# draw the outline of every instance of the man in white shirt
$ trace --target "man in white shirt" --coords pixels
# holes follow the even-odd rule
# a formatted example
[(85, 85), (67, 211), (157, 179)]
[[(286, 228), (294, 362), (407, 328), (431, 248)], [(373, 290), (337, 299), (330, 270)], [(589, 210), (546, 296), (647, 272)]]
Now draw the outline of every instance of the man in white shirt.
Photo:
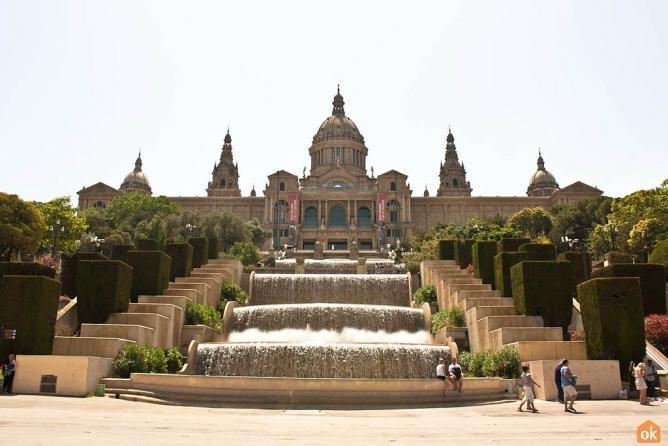
[(461, 393), (462, 391), (462, 382), (463, 384), (462, 375), (462, 371), (461, 367), (458, 363), (456, 357), (453, 357), (450, 365), (448, 369), (449, 373), (449, 380), (453, 385), (453, 390), (456, 389)]
[(436, 372), (437, 378), (443, 381), (444, 385), (443, 392), (443, 396), (445, 397), (447, 389), (447, 383), (446, 370), (445, 363), (443, 358), (439, 358), (439, 362), (437, 366), (436, 367)]

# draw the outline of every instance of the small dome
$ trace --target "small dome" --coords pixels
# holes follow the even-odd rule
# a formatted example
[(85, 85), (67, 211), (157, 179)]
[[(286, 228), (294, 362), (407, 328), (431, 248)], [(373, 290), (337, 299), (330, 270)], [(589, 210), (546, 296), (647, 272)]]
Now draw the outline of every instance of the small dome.
[(364, 144), (364, 139), (354, 122), (345, 115), (344, 105), (344, 101), (339, 89), (337, 87), (337, 93), (334, 97), (332, 115), (325, 120), (321, 125), (313, 138), (313, 144), (329, 140), (340, 139), (349, 140)]
[(425, 191), (424, 189), (423, 195), (424, 197), (428, 197), (430, 196), (427, 186), (425, 186)]
[(544, 161), (539, 150), (539, 156), (537, 162), (537, 170), (531, 177), (527, 191), (528, 195), (534, 195), (539, 190), (547, 191), (559, 189), (559, 186), (553, 174), (546, 170)]
[(126, 176), (123, 182), (123, 185), (131, 185), (133, 186), (140, 185), (151, 186), (145, 174), (142, 171), (136, 172), (133, 171)]
[(123, 182), (120, 187), (120, 190), (126, 192), (143, 191), (151, 193), (151, 187), (148, 179), (142, 170), (142, 165), (141, 154), (137, 157), (134, 170), (126, 175)]

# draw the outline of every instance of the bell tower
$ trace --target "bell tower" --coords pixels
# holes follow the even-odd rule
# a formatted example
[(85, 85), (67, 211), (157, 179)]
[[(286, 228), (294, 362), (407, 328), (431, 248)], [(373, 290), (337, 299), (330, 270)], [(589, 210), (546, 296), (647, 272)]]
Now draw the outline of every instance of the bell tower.
[(232, 140), (228, 129), (227, 133), (225, 136), (220, 159), (219, 162), (214, 164), (212, 175), (212, 181), (208, 183), (207, 192), (207, 196), (212, 197), (239, 197), (241, 194), (238, 183), (239, 176), (238, 171), (238, 164), (234, 163), (232, 151)]
[(457, 153), (457, 150), (454, 142), (455, 140), (450, 128), (446, 140), (446, 144), (445, 163), (441, 163), (440, 170), (440, 184), (437, 192), (437, 196), (471, 196), (472, 189), (469, 182), (466, 179), (466, 171), (463, 162), (460, 164)]

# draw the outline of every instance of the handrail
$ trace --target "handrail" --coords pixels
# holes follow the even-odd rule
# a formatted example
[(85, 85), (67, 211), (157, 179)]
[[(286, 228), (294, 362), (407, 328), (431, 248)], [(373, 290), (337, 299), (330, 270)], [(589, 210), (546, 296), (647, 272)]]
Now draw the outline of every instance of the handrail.
[(77, 303), (77, 297), (75, 297), (62, 308), (57, 313), (56, 321), (60, 320), (63, 316), (73, 308)]

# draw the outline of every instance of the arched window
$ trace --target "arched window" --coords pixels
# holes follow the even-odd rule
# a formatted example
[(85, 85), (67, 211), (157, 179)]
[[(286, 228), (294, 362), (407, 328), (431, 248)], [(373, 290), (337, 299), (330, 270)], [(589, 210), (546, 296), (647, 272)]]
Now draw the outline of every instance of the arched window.
[(453, 180), (453, 187), (457, 187), (458, 185), (458, 181), (455, 177)]
[(396, 184), (395, 182), (391, 182), (390, 185), (390, 190), (392, 191), (396, 191), (397, 189)]
[(221, 187), (225, 187), (225, 185), (226, 183), (224, 178), (220, 180), (220, 185)]
[(399, 219), (400, 203), (398, 200), (392, 199), (393, 200), (389, 200), (387, 204), (387, 208), (390, 210), (389, 215), (391, 224), (392, 223), (397, 223)]
[(105, 209), (106, 207), (105, 203), (101, 202), (103, 201), (98, 201), (92, 206), (96, 209)]
[(280, 182), (279, 187), (279, 191), (284, 191), (285, 189), (285, 184), (284, 182)]
[(358, 226), (363, 227), (367, 227), (371, 226), (371, 214), (369, 209), (365, 207), (363, 207), (359, 209), (358, 214)]
[(343, 207), (339, 206), (335, 206), (329, 209), (329, 227), (345, 227), (346, 225), (345, 211)]
[(317, 209), (313, 207), (310, 207), (305, 210), (304, 221), (304, 227), (315, 228), (318, 226), (318, 220)]

